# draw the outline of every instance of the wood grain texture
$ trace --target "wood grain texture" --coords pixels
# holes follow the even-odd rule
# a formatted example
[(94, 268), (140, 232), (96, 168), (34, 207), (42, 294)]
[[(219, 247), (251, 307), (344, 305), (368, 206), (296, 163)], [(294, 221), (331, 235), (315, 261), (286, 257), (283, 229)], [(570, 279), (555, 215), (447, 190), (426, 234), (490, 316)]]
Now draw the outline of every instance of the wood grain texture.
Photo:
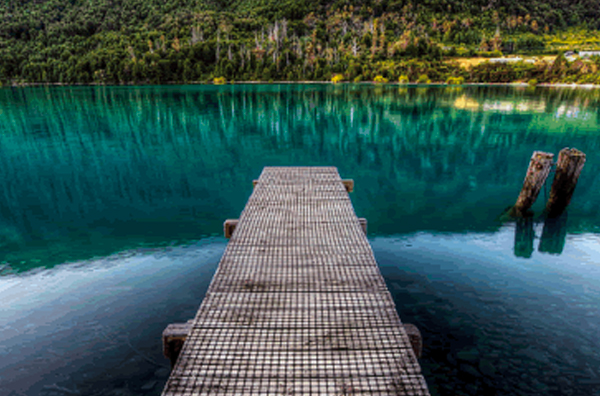
[(524, 181), (522, 189), (515, 205), (512, 210), (512, 214), (515, 216), (522, 216), (527, 213), (536, 200), (550, 172), (554, 155), (550, 153), (535, 151), (532, 156), (530, 162)]
[(569, 204), (576, 187), (578, 179), (586, 160), (586, 155), (582, 152), (574, 148), (565, 148), (560, 151), (555, 175), (546, 207), (546, 212), (549, 217), (558, 217), (563, 213)]

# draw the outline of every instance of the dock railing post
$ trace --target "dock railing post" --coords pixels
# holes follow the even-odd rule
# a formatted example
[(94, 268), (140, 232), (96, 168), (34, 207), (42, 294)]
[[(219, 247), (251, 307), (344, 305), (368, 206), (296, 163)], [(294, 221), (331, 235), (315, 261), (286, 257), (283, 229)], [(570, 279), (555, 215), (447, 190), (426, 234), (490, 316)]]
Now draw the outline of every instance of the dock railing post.
[(366, 218), (358, 218), (359, 223), (365, 235), (367, 235), (367, 230), (368, 222)]
[(239, 220), (237, 219), (226, 219), (224, 223), (224, 235), (227, 239), (231, 238), (238, 224)]
[(406, 323), (403, 326), (406, 332), (412, 347), (414, 353), (417, 358), (421, 358), (422, 356), (423, 341), (422, 336), (418, 328), (414, 324)]
[(169, 324), (162, 334), (163, 344), (163, 355), (170, 360), (171, 368), (173, 368), (190, 331), (192, 327), (192, 319), (185, 323), (177, 323)]
[(342, 182), (348, 193), (349, 193), (353, 192), (354, 188), (354, 183), (353, 179), (343, 179)]

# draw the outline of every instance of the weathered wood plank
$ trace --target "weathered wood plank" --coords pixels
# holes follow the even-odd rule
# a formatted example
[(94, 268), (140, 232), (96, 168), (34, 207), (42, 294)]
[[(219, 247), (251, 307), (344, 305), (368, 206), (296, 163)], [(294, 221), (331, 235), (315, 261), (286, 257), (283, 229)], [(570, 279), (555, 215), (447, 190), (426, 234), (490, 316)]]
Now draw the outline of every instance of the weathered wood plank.
[(313, 168), (265, 168), (260, 177), (237, 224), (205, 298), (192, 324), (180, 355), (163, 392), (163, 396), (224, 395), (430, 395), (408, 336), (397, 314), (393, 300), (380, 273), (362, 226), (353, 209), (347, 190), (335, 167)]

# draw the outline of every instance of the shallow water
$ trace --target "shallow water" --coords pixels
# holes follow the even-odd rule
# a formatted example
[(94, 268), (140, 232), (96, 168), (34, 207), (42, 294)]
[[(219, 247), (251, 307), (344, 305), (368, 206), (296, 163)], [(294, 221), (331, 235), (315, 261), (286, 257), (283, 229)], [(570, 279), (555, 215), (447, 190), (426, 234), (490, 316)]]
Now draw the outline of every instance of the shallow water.
[[(516, 258), (512, 252), (515, 228), (507, 225), (494, 234), (465, 234), (439, 235), (423, 233), (407, 236), (374, 238), (372, 242), (374, 251), (404, 321), (418, 323), (425, 340), (423, 370), (433, 394), (506, 395), (600, 395), (600, 342), (596, 336), (600, 331), (598, 311), (600, 300), (600, 266), (597, 258), (600, 253), (600, 236), (576, 235), (568, 237), (562, 257), (535, 252), (530, 259)], [(540, 236), (541, 223), (535, 233)]]
[[(351, 197), (358, 215), (368, 219), (371, 244), (403, 320), (418, 325), (426, 341), (422, 366), (433, 395), (600, 395), (600, 344), (597, 340), (600, 324), (600, 226), (599, 201), (600, 91), (491, 87), (427, 88), (357, 85), (334, 86), (315, 85), (99, 87), (0, 89), (0, 302), (0, 388), (13, 395), (159, 395), (168, 373), (168, 361), (162, 357), (160, 334), (168, 323), (186, 321), (196, 312), (224, 248), (222, 220), (239, 216), (263, 165), (334, 165), (357, 185)], [(562, 147), (576, 147), (587, 153), (587, 161), (567, 215), (557, 221), (546, 221), (541, 216), (546, 191), (540, 195), (532, 221), (516, 223), (498, 220), (501, 213), (516, 200), (532, 151), (558, 152)]]

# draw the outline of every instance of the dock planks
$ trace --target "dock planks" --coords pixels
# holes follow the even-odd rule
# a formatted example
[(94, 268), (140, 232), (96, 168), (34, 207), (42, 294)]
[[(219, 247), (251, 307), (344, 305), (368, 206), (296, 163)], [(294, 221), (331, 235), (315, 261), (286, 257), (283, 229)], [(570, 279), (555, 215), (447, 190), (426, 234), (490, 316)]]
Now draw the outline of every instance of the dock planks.
[(163, 396), (221, 395), (429, 395), (425, 381), (399, 317), (337, 169), (333, 167), (266, 167), (263, 171), (234, 231), (204, 300), (193, 322), (192, 328), (163, 392)]

